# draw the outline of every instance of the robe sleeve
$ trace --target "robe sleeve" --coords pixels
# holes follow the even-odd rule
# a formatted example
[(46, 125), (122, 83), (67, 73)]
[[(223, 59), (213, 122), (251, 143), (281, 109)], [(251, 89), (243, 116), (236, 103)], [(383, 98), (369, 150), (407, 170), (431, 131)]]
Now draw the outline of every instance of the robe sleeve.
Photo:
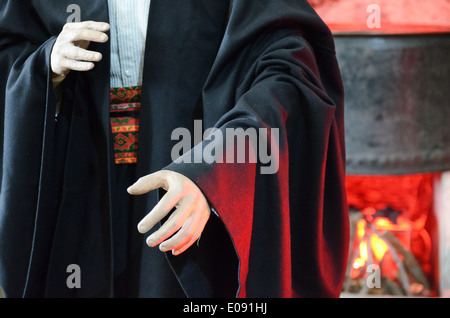
[[(0, 53), (2, 78), (0, 91), (3, 128), (1, 132), (2, 158), (2, 174), (0, 198), (0, 265), (0, 283), (4, 288), (8, 297), (22, 297), (29, 274), (28, 269), (32, 260), (35, 223), (38, 212), (38, 195), (47, 185), (43, 182), (46, 178), (41, 175), (44, 158), (44, 149), (51, 140), (55, 121), (55, 96), (53, 90), (49, 65), (50, 55), (55, 39), (47, 34), (35, 19), (31, 18), (33, 9), (30, 1), (3, 1), (0, 5)], [(27, 23), (14, 23), (18, 19), (27, 19)]]
[[(235, 104), (214, 125), (219, 130), (215, 134), (216, 138), (206, 139), (166, 168), (186, 175), (198, 185), (219, 215), (230, 235), (239, 259), (239, 289), (237, 295), (241, 297), (335, 297), (339, 295), (345, 268), (347, 241), (347, 228), (346, 202), (343, 184), (344, 177), (341, 110), (340, 100), (334, 101), (329, 95), (339, 94), (340, 81), (332, 48), (321, 53), (324, 59), (330, 61), (328, 70), (318, 66), (316, 53), (300, 32), (292, 29), (275, 28), (246, 49), (241, 50), (240, 58), (231, 62), (246, 72), (236, 73), (224, 67), (224, 71), (208, 82), (204, 94), (204, 109), (226, 98), (230, 91), (235, 94)], [(228, 133), (239, 129), (258, 132), (258, 142), (247, 142), (244, 149), (251, 149), (257, 160), (253, 163), (248, 156), (244, 163), (231, 162), (226, 159), (228, 154), (238, 149), (230, 142)], [(205, 163), (205, 149), (211, 149), (213, 143), (223, 152), (222, 162)], [(271, 149), (272, 161), (269, 168), (261, 150), (266, 148)], [(328, 85), (328, 92), (322, 82), (334, 82), (335, 86)]]

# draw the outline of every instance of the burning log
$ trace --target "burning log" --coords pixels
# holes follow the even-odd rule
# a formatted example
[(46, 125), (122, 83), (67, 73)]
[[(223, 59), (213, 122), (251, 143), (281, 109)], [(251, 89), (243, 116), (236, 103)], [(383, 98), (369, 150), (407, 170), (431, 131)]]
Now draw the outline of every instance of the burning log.
[(411, 252), (406, 250), (395, 236), (388, 232), (383, 232), (382, 237), (392, 245), (394, 249), (400, 253), (403, 257), (404, 261), (403, 262), (409, 273), (412, 277), (416, 283), (423, 285), (425, 290), (430, 290), (430, 286), (428, 281), (420, 265), (414, 256)]
[[(410, 223), (398, 216), (393, 210), (379, 211), (372, 209), (351, 213), (351, 243), (349, 257), (349, 263), (344, 284), (343, 292), (365, 295), (374, 295), (385, 294), (399, 296), (428, 296), (430, 285), (420, 265), (411, 251), (405, 239), (400, 236), (403, 240), (398, 237), (403, 231), (411, 230)], [(368, 282), (368, 265), (378, 264), (381, 283), (379, 288), (373, 288)], [(385, 216), (390, 214), (397, 215), (390, 220)], [(399, 223), (395, 225), (396, 219), (400, 219)], [(397, 236), (393, 234), (397, 231)]]

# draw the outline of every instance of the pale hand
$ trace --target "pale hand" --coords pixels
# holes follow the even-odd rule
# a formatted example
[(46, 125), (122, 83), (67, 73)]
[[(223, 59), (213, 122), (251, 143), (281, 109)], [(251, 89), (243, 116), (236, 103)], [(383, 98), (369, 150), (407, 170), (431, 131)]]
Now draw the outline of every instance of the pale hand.
[(158, 245), (162, 252), (172, 251), (172, 255), (178, 255), (184, 252), (194, 243), (199, 239), (210, 216), (211, 211), (206, 199), (200, 189), (188, 178), (178, 173), (171, 171), (163, 170), (141, 178), (127, 190), (132, 195), (142, 195), (162, 187), (167, 192), (152, 210), (138, 225), (138, 230), (141, 234), (145, 234), (170, 213), (175, 206), (176, 209), (164, 224), (147, 239), (147, 243), (150, 247), (154, 247)]
[(110, 28), (109, 23), (90, 21), (76, 23), (67, 23), (59, 35), (53, 47), (51, 54), (51, 67), (54, 77), (59, 76), (66, 76), (71, 70), (76, 71), (87, 71), (92, 70), (95, 66), (94, 62), (98, 62), (102, 60), (102, 53), (86, 50), (89, 46), (90, 42), (104, 43), (108, 41), (108, 37), (106, 33)]

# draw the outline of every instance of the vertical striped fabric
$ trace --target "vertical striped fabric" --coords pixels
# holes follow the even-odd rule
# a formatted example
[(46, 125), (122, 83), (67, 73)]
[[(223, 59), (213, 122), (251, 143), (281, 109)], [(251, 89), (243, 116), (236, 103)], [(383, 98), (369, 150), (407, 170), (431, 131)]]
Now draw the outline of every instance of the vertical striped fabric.
[(111, 88), (138, 86), (142, 84), (142, 78), (146, 37), (150, 6), (150, 0), (108, 0), (111, 30), (110, 32), (111, 50)]

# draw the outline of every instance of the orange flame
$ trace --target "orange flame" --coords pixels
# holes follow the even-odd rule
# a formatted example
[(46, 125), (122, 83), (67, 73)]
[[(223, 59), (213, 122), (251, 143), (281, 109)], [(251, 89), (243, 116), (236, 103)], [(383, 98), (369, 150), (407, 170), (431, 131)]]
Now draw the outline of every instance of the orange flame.
[[(369, 254), (374, 257), (369, 261), (378, 264), (382, 261), (389, 249), (388, 245), (385, 240), (369, 228), (368, 228), (366, 219), (360, 219), (356, 225), (356, 234), (358, 245), (358, 256), (353, 260), (352, 269), (350, 275), (353, 279), (361, 275), (363, 270), (367, 263), (369, 258)], [(372, 218), (373, 214), (368, 211), (369, 212), (366, 217), (370, 218), (371, 223), (376, 230), (381, 231), (393, 231), (401, 229), (410, 229), (411, 224), (406, 219), (399, 217), (398, 220), (398, 224), (392, 223), (388, 218), (379, 216)]]
[(371, 246), (375, 257), (378, 262), (382, 260), (385, 254), (388, 250), (388, 246), (383, 239), (381, 239), (378, 235), (374, 234), (372, 235), (371, 236)]

